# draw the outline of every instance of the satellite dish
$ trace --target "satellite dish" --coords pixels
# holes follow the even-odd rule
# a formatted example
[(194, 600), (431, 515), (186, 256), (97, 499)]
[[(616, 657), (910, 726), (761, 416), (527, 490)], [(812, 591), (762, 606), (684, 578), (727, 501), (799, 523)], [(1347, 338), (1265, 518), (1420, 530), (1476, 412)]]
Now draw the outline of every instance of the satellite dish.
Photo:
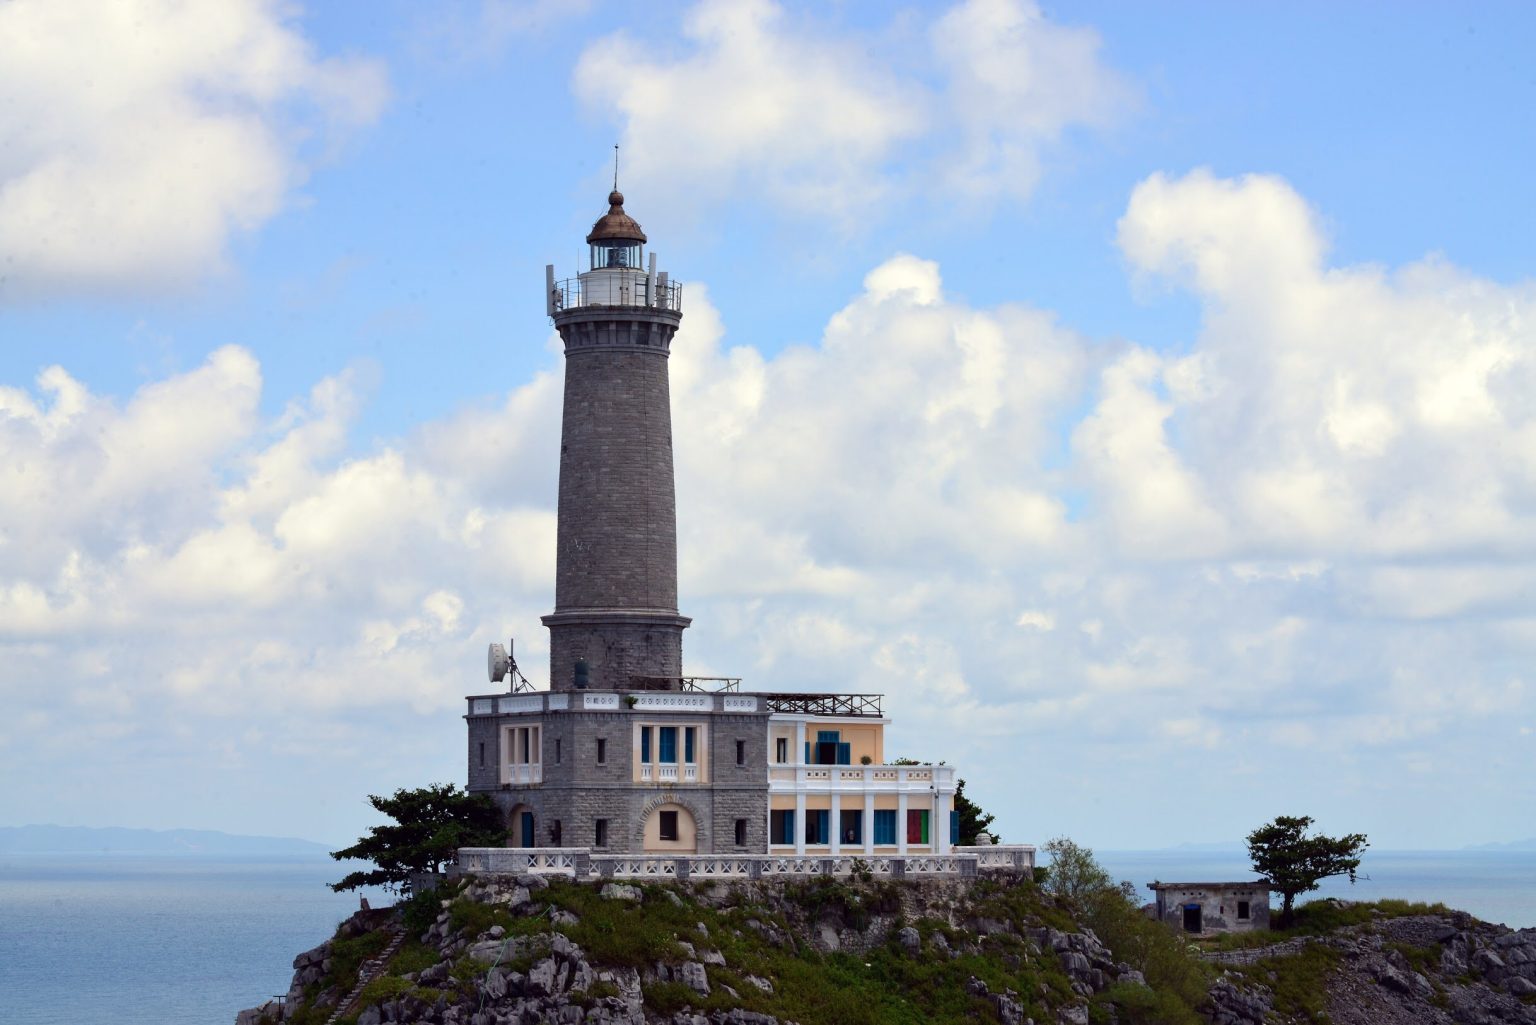
[(502, 681), (506, 676), (511, 665), (510, 658), (505, 647), (499, 643), (491, 643), (489, 646), (487, 663), (489, 680), (494, 683)]

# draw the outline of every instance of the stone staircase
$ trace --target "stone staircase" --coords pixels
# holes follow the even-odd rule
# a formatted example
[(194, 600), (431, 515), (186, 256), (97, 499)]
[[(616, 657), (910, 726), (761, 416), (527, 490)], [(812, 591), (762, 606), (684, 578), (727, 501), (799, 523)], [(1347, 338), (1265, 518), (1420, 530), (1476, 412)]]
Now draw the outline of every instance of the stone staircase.
[(372, 981), (379, 976), (403, 944), (406, 937), (404, 929), (397, 926), (392, 931), (391, 938), (382, 952), (375, 957), (366, 961), (360, 966), (356, 985), (337, 1006), (334, 1011), (327, 1020), (326, 1025), (334, 1025), (345, 1015), (352, 1011), (364, 988)]

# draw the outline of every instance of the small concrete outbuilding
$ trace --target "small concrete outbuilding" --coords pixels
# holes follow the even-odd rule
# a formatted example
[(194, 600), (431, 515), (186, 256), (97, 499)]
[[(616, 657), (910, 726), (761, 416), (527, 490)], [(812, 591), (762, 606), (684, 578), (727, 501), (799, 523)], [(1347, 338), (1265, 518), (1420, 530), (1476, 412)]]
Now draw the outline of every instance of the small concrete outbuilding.
[(1157, 919), (1178, 930), (1189, 933), (1258, 931), (1269, 929), (1269, 884), (1263, 880), (1246, 882), (1153, 882), (1148, 886), (1156, 894), (1155, 913)]

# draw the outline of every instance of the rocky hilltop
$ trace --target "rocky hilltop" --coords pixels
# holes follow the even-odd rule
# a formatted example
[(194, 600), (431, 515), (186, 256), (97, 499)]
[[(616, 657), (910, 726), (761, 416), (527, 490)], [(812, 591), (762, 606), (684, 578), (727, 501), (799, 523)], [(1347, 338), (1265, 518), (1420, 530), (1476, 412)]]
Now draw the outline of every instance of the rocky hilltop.
[(1198, 951), (1154, 923), (1113, 937), (1114, 950), (1025, 877), (896, 882), (819, 878), (803, 882), (588, 884), (525, 876), (463, 880), (394, 909), (358, 913), (321, 946), (298, 956), (288, 1000), (241, 1012), (237, 1025), (427, 1023), (434, 1025), (505, 1025), (550, 1022), (599, 1025), (827, 1025), (991, 1021), (1012, 1025), (1209, 1022), (1224, 1025), (1330, 1022), (1341, 1025), (1536, 1023), (1536, 930), (1513, 931), (1454, 913), (1392, 917), (1383, 913), (1331, 933), (1253, 949)]
[(1249, 1025), (1288, 1020), (1325, 1021), (1338, 1025), (1483, 1025), (1536, 1022), (1536, 928), (1517, 931), (1479, 921), (1463, 912), (1388, 917), (1321, 936), (1291, 940), (1268, 947), (1207, 956), (1228, 968), (1212, 987), (1208, 1013), (1216, 1025)]

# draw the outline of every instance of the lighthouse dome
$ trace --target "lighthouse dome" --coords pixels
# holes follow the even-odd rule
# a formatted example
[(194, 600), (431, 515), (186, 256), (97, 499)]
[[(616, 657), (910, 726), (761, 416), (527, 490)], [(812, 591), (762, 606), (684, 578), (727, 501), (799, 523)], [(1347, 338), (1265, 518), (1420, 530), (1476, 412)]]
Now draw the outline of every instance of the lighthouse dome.
[(608, 197), (610, 206), (608, 212), (596, 221), (586, 240), (590, 244), (608, 241), (646, 242), (647, 238), (638, 223), (623, 210), (624, 195), (615, 189)]

